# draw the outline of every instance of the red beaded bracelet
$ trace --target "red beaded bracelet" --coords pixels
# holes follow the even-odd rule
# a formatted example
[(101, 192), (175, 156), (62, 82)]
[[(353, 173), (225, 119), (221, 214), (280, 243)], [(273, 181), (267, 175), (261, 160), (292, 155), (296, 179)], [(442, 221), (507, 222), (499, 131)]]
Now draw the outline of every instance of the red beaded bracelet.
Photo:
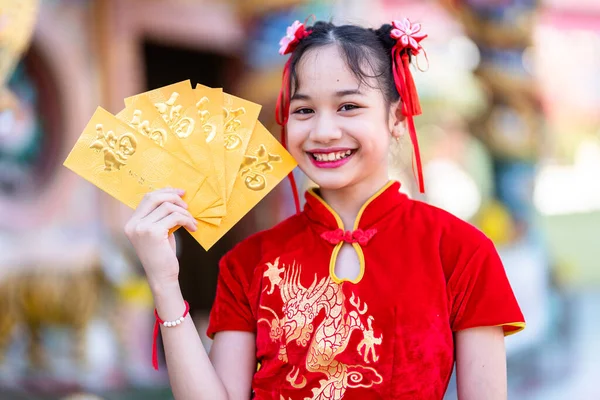
[(159, 330), (159, 325), (162, 325), (166, 327), (174, 327), (180, 325), (188, 314), (189, 312), (189, 306), (188, 302), (184, 300), (185, 306), (185, 310), (182, 316), (176, 320), (172, 321), (164, 321), (159, 317), (156, 308), (154, 311), (155, 318), (155, 322), (153, 336), (152, 362), (155, 370), (158, 370), (157, 342)]

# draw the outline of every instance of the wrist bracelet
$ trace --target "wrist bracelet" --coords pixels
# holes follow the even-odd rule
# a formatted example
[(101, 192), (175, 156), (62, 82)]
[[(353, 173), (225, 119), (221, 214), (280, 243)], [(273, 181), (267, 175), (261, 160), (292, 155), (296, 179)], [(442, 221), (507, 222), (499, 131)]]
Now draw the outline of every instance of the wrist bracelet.
[(164, 321), (160, 318), (156, 309), (154, 311), (155, 318), (155, 322), (153, 336), (152, 362), (154, 369), (158, 370), (157, 342), (159, 330), (159, 326), (162, 325), (166, 327), (174, 327), (180, 325), (185, 319), (189, 312), (189, 306), (188, 302), (184, 300), (185, 306), (185, 311), (181, 317), (173, 321)]

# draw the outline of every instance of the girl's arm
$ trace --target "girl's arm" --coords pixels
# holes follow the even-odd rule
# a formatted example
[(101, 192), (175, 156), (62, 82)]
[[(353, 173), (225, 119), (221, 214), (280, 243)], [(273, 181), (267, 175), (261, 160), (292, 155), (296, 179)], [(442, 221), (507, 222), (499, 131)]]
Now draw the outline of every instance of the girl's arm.
[[(182, 324), (174, 328), (161, 327), (162, 338), (164, 346), (169, 378), (174, 397), (178, 400), (248, 400), (250, 396), (252, 375), (256, 370), (254, 334), (246, 332), (224, 332), (216, 334), (209, 357), (204, 348), (192, 320), (188, 316)], [(184, 301), (178, 283), (173, 283), (168, 286), (154, 287), (153, 292), (159, 316), (164, 320), (175, 320), (184, 313)]]
[[(256, 367), (253, 333), (229, 332), (217, 335), (211, 362), (190, 317), (184, 319), (183, 323), (173, 328), (161, 327), (170, 381), (173, 393), (177, 400), (246, 400), (250, 398), (250, 382)], [(183, 315), (185, 307), (179, 284), (179, 264), (176, 254), (176, 240), (174, 235), (168, 232), (176, 226), (183, 226), (191, 231), (196, 231), (197, 223), (182, 198), (185, 192), (179, 189), (165, 188), (146, 194), (125, 226), (125, 233), (133, 245), (142, 264), (152, 291), (158, 315), (165, 321), (174, 321)]]
[(458, 400), (507, 400), (507, 383), (506, 358), (503, 328), (499, 327), (479, 327), (458, 331), (455, 335), (456, 351)]
[(247, 400), (250, 398), (252, 378), (257, 369), (257, 361), (255, 355), (255, 334), (249, 332), (233, 331), (226, 331), (215, 334), (210, 353), (210, 358), (217, 373), (224, 385), (228, 393), (228, 400)]

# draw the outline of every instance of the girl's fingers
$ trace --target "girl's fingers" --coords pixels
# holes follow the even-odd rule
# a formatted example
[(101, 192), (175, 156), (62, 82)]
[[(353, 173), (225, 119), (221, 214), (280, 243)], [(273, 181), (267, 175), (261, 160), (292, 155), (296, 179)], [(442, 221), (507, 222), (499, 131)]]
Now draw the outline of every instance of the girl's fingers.
[(126, 236), (131, 239), (139, 236), (156, 235), (162, 235), (161, 230), (161, 226), (157, 226), (157, 222), (162, 220), (169, 215), (175, 213), (184, 216), (188, 219), (187, 225), (189, 225), (191, 230), (195, 230), (195, 221), (191, 215), (187, 210), (188, 207), (181, 197), (186, 192), (180, 189), (165, 188), (146, 194), (138, 206), (130, 219), (124, 228)]
[(137, 207), (132, 219), (141, 219), (145, 217), (153, 211), (163, 203), (168, 202), (172, 203), (185, 209), (187, 209), (187, 205), (181, 197), (182, 191), (178, 191), (175, 189), (161, 189), (163, 190), (156, 191), (146, 194)]
[(145, 217), (143, 218), (143, 222), (154, 223), (161, 220), (167, 216), (172, 213), (177, 212), (186, 216), (193, 219), (193, 217), (188, 210), (180, 206), (170, 202), (164, 202), (152, 211)]
[(168, 231), (177, 226), (181, 226), (191, 231), (197, 231), (197, 221), (190, 216), (182, 214), (178, 212), (173, 212), (162, 219), (156, 222), (156, 225), (163, 229)]

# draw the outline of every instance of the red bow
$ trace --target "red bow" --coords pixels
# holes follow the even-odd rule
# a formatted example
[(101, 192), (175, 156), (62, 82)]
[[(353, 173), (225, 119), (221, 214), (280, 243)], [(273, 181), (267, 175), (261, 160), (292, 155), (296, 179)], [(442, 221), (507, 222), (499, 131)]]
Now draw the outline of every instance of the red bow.
[(358, 229), (354, 231), (345, 231), (342, 229), (337, 229), (333, 231), (328, 231), (321, 234), (321, 237), (331, 244), (336, 245), (342, 242), (351, 243), (358, 243), (362, 246), (366, 246), (368, 243), (377, 232), (377, 229), (371, 229), (364, 231), (362, 229)]
[[(291, 56), (284, 66), (282, 80), (282, 86), (279, 93), (276, 105), (276, 121), (281, 127), (281, 142), (284, 148), (287, 150), (286, 124), (289, 116), (290, 94)], [(286, 35), (280, 40), (280, 54), (284, 55), (293, 52), (301, 40), (309, 36), (312, 31), (305, 28), (305, 25), (296, 20), (287, 30)], [(292, 189), (296, 213), (300, 214), (300, 202), (297, 188), (293, 172), (291, 172), (288, 176)]]
[(280, 47), (279, 53), (282, 55), (285, 55), (292, 52), (297, 46), (300, 41), (308, 36), (312, 32), (305, 29), (305, 25), (296, 20), (291, 26), (287, 28), (286, 36), (285, 36), (279, 41)]
[(410, 60), (410, 55), (417, 56), (420, 52), (424, 51), (420, 43), (428, 35), (421, 33), (421, 24), (413, 24), (407, 19), (400, 21), (392, 21), (393, 28), (390, 35), (397, 41), (392, 50), (392, 69), (396, 86), (402, 100), (403, 114), (407, 117), (408, 128), (413, 147), (417, 172), (417, 178), (420, 192), (424, 194), (424, 187), (421, 157), (413, 117), (422, 113), (419, 99), (413, 78), (409, 68)]
[[(284, 66), (283, 75), (282, 87), (278, 96), (276, 107), (276, 121), (281, 127), (281, 142), (283, 147), (287, 150), (287, 143), (286, 126), (289, 115), (290, 97), (289, 91), (291, 67), (291, 56)], [(300, 202), (296, 182), (292, 171), (289, 173), (288, 178), (290, 182), (296, 211), (296, 215), (300, 213)]]

